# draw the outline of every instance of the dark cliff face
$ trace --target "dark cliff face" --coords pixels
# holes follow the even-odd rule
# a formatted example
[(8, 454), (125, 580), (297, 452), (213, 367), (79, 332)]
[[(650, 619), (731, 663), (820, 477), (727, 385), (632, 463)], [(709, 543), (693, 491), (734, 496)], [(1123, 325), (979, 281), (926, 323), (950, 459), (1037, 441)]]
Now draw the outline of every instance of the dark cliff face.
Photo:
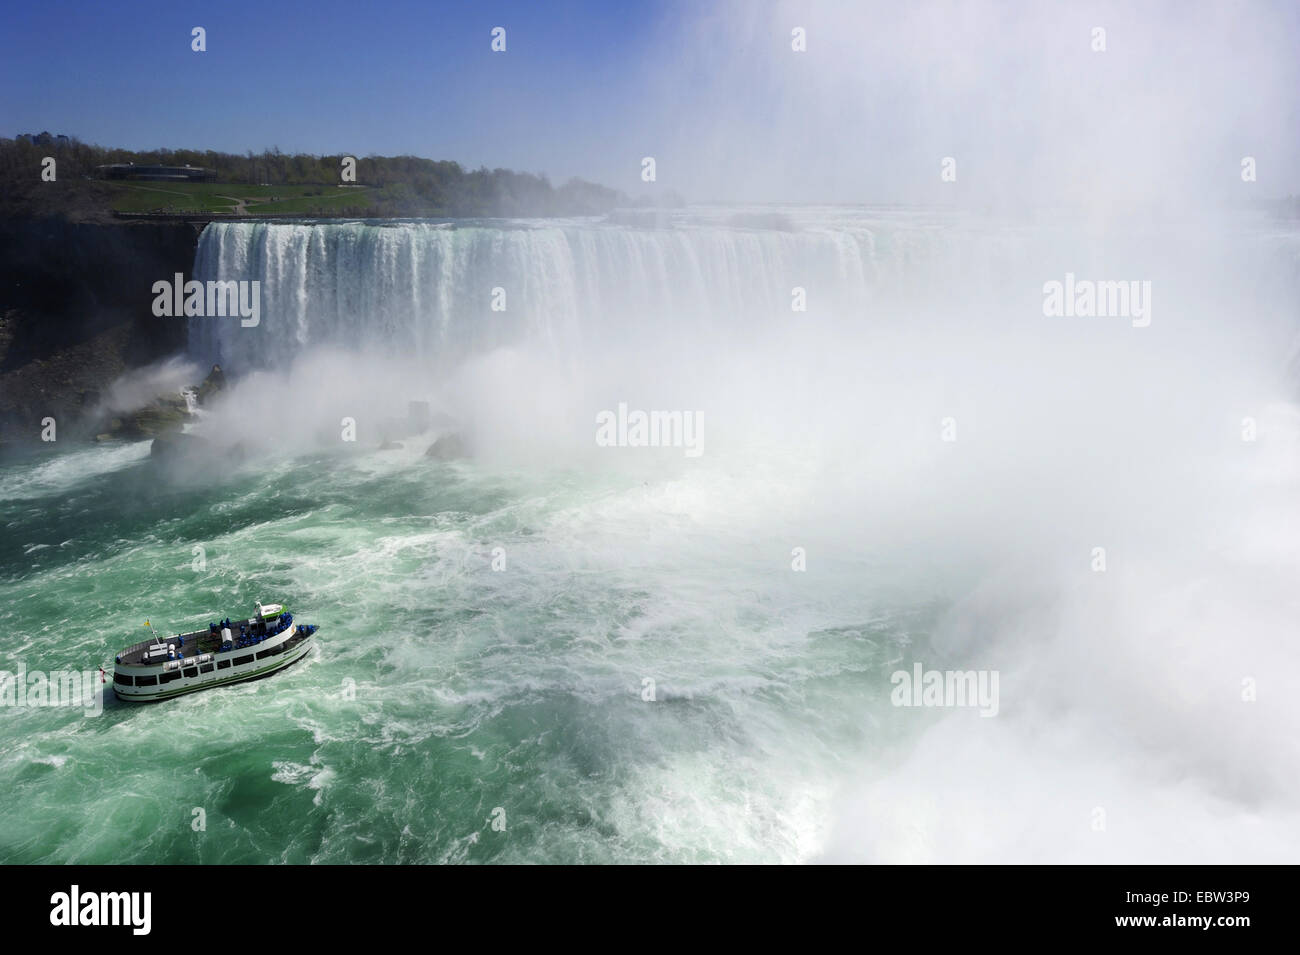
[(107, 223), (0, 219), (0, 442), (40, 441), (42, 418), (56, 418), (59, 439), (75, 437), (82, 410), (96, 403), (101, 390), (126, 371), (183, 349), (187, 333), (183, 319), (153, 317), (151, 285), (178, 272), (190, 277), (199, 230), (189, 223)]

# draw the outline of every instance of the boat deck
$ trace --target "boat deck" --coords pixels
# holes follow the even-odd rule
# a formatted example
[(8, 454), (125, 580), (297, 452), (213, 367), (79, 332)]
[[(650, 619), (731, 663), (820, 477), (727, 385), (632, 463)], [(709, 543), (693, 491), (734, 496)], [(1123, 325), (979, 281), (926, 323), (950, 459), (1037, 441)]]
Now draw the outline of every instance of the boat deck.
[[(183, 653), (189, 658), (201, 653), (215, 653), (221, 648), (220, 624), (215, 635), (208, 628), (189, 633), (151, 638), (129, 647), (117, 655), (121, 665), (143, 665), (159, 663), (170, 658), (170, 650), (174, 649), (178, 654)], [(253, 633), (266, 634), (268, 626), (256, 618), (242, 620), (232, 620), (230, 626), (233, 635), (238, 641), (241, 625)], [(160, 648), (164, 651), (151, 659), (146, 656), (154, 648)]]

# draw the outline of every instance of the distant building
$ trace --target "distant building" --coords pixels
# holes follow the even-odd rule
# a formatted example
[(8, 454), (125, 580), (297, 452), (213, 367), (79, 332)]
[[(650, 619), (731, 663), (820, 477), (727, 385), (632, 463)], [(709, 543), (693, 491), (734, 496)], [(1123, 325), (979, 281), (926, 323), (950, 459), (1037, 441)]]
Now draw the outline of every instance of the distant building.
[(125, 163), (97, 166), (97, 177), (103, 179), (169, 181), (185, 181), (208, 182), (215, 181), (217, 177), (216, 170), (188, 165), (180, 166)]
[(39, 134), (25, 133), (19, 134), (15, 137), (17, 141), (23, 141), (33, 145), (46, 146), (65, 146), (71, 143), (70, 137), (64, 134), (54, 135), (46, 131)]

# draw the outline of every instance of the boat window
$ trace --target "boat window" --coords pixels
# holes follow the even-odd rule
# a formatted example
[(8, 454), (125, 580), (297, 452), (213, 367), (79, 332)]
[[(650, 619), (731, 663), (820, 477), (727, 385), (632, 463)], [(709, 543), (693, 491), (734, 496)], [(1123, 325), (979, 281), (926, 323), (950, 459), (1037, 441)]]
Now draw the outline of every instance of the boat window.
[(237, 666), (254, 661), (254, 655), (250, 654), (235, 658), (234, 663)]
[(182, 671), (184, 677), (189, 678), (197, 676), (198, 670), (194, 667), (190, 667), (192, 668), (187, 668)]
[(159, 676), (159, 682), (162, 684), (168, 683), (180, 678), (181, 674), (179, 670), (164, 673)]
[(231, 667), (231, 661), (228, 659), (225, 659), (218, 661), (217, 666), (218, 669), (225, 669)]
[(156, 675), (142, 675), (136, 677), (136, 686), (156, 686), (158, 682)]
[(213, 664), (209, 663), (200, 667), (199, 670), (200, 673), (208, 673), (213, 672), (214, 668)]
[(114, 683), (127, 686), (134, 686), (135, 683), (133, 675), (116, 672), (114, 674)]

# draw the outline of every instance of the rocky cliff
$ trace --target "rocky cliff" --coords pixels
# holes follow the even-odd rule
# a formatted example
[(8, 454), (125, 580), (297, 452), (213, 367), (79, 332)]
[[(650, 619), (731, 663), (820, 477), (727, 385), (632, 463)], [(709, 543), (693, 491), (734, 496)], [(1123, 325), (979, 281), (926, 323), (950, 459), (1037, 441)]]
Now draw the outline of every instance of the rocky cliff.
[(184, 348), (186, 333), (183, 319), (153, 317), (151, 284), (191, 270), (199, 229), (187, 222), (80, 222), (52, 219), (0, 219), (0, 447), (40, 441), (43, 418), (55, 418), (59, 440), (81, 437), (89, 426), (83, 413), (97, 403), (102, 389), (125, 372)]

